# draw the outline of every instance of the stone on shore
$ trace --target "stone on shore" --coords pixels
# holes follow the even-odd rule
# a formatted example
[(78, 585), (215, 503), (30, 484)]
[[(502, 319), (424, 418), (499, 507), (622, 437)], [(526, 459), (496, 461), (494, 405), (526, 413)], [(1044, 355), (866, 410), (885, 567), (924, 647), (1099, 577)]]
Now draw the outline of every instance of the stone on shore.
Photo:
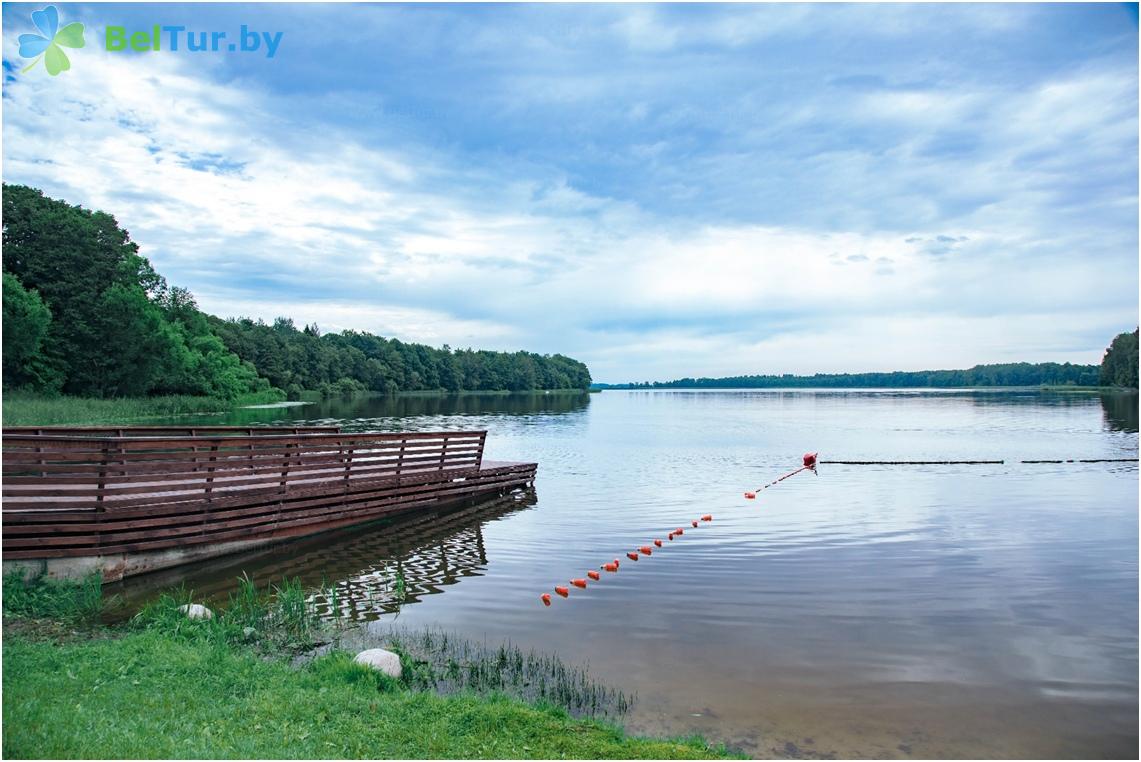
[(398, 679), (402, 676), (402, 668), (399, 655), (388, 650), (376, 648), (360, 652), (353, 660), (357, 663), (374, 668), (393, 678)]
[(200, 604), (193, 603), (180, 606), (179, 611), (185, 614), (189, 619), (212, 619), (214, 615), (210, 609)]

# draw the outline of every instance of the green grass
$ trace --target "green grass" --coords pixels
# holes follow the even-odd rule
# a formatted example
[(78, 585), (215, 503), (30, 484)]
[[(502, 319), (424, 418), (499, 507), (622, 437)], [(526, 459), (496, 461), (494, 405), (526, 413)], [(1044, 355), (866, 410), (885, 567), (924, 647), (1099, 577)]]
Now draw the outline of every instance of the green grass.
[(46, 584), (41, 580), (25, 581), (20, 571), (5, 575), (3, 582), (3, 613), (5, 618), (24, 619), (50, 619), (72, 624), (96, 622), (103, 611), (105, 603), (102, 593), (101, 575), (95, 574), (79, 581), (62, 581)]
[[(505, 694), (519, 687), (496, 675), (522, 654), (510, 648), (490, 649), (436, 633), (402, 634), (395, 641), (406, 670), (400, 682), (353, 663), (350, 654), (334, 651), (294, 668), (289, 658), (322, 642), (329, 632), (317, 622), (300, 583), (287, 581), (261, 592), (246, 578), (212, 620), (188, 620), (177, 608), (194, 597), (186, 588), (168, 592), (120, 627), (84, 632), (12, 627), (30, 621), (25, 617), (62, 617), (71, 621), (93, 619), (103, 606), (98, 576), (80, 583), (30, 582), (10, 576), (4, 578), (3, 755), (9, 758), (714, 758), (729, 756), (724, 748), (712, 749), (700, 739), (660, 740), (629, 737), (613, 723), (571, 717), (563, 706), (574, 706), (556, 691), (530, 704)], [(564, 690), (605, 698), (582, 673), (567, 670), (556, 658), (531, 655), (530, 679), (545, 680), (562, 672)], [(447, 697), (436, 692), (448, 674), (425, 678), (444, 659), (467, 676), (451, 683)]]
[(503, 697), (441, 696), (409, 689), (368, 669), (353, 664), (348, 654), (333, 654), (314, 660), (300, 670), (222, 645), (182, 640), (157, 631), (145, 631), (114, 639), (61, 645), (18, 637), (5, 638), (3, 653), (3, 753), (6, 758), (707, 758), (719, 756), (699, 741), (660, 741), (627, 737), (616, 725), (572, 719), (560, 710), (531, 706)]
[(174, 416), (225, 412), (244, 405), (272, 403), (284, 399), (284, 394), (276, 390), (246, 395), (235, 400), (225, 400), (220, 398), (183, 395), (174, 395), (134, 398), (92, 398), (68, 396), (51, 397), (15, 392), (5, 392), (3, 396), (3, 426), (96, 425), (122, 423), (142, 423), (151, 418), (168, 418)]

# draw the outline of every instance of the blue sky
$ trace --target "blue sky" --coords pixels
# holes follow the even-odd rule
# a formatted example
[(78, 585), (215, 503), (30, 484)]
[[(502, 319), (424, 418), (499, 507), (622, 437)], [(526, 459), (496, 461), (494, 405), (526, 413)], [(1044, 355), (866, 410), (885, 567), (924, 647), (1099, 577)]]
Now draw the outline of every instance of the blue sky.
[[(168, 281), (192, 289), (204, 309), (223, 316), (290, 317), (331, 330), (360, 329), (434, 345), (561, 352), (587, 361), (596, 379), (611, 382), (702, 375), (941, 368), (1017, 360), (1097, 362), (1111, 337), (1138, 321), (1138, 33), (1136, 5), (59, 5), (61, 20), (87, 24), (87, 47), (71, 52), (72, 69), (52, 78), (40, 67), (24, 74), (16, 40), (42, 5), (4, 4), (3, 177), (76, 203), (113, 212)], [(210, 52), (109, 53), (102, 46), (108, 25), (146, 31), (157, 23), (236, 35), (240, 27), (283, 34), (277, 54)]]

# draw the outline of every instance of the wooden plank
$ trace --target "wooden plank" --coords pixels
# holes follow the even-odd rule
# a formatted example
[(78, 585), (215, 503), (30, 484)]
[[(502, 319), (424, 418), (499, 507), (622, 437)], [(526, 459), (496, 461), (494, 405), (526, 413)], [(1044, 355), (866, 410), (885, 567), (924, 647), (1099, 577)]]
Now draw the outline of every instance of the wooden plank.
[[(440, 482), (435, 485), (426, 485), (417, 493), (383, 497), (366, 496), (363, 503), (350, 504), (340, 510), (318, 510), (302, 518), (290, 518), (282, 522), (280, 516), (252, 517), (252, 525), (238, 528), (222, 526), (222, 531), (191, 537), (171, 539), (148, 540), (144, 542), (121, 542), (110, 537), (100, 552), (105, 553), (129, 552), (173, 547), (184, 544), (215, 541), (248, 535), (269, 523), (285, 528), (313, 525), (324, 526), (330, 522), (345, 519), (352, 521), (363, 520), (362, 511), (371, 514), (380, 506), (393, 510), (483, 493), (524, 483), (533, 476), (533, 472), (503, 469), (499, 474), (488, 474), (489, 478), (471, 483)], [(72, 547), (83, 538), (69, 538), (48, 548), (46, 543), (33, 549), (28, 541), (4, 538), (5, 555), (12, 549), (12, 557), (48, 557), (90, 555), (90, 548)]]

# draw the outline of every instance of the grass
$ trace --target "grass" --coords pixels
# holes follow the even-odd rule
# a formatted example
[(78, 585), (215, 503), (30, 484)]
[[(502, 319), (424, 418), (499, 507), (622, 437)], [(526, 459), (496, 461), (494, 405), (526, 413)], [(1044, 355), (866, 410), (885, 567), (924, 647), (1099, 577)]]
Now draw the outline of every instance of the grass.
[(38, 580), (27, 582), (19, 571), (5, 575), (3, 582), (3, 613), (5, 618), (26, 619), (46, 619), (55, 620), (68, 624), (89, 624), (95, 622), (104, 610), (105, 603), (102, 593), (102, 581), (100, 575), (95, 574), (78, 581), (62, 581), (46, 584)]
[(5, 640), (4, 655), (3, 753), (6, 758), (622, 758), (711, 758), (717, 754), (699, 741), (659, 741), (627, 737), (618, 727), (594, 721), (574, 720), (558, 709), (531, 706), (500, 696), (488, 698), (465, 695), (449, 697), (409, 690), (369, 669), (353, 664), (349, 655), (337, 652), (314, 660), (299, 670), (224, 646), (180, 640), (156, 631), (143, 631), (117, 639), (60, 645), (17, 638)]
[[(405, 665), (405, 678), (398, 681), (353, 663), (351, 654), (333, 651), (294, 668), (289, 658), (327, 637), (298, 582), (284, 582), (263, 593), (246, 578), (213, 620), (189, 620), (176, 610), (193, 596), (186, 589), (173, 590), (139, 612), (130, 622), (95, 639), (74, 633), (62, 639), (8, 627), (11, 619), (52, 614), (90, 619), (97, 610), (98, 577), (70, 586), (4, 578), (5, 635), (3, 653), (3, 755), (9, 758), (712, 758), (728, 756), (724, 748), (712, 749), (699, 739), (655, 740), (627, 736), (618, 726), (596, 719), (576, 719), (554, 702), (558, 696), (526, 703), (505, 693), (518, 687), (503, 675), (513, 671), (544, 681), (551, 670), (566, 674), (565, 685), (593, 686), (583, 673), (565, 669), (554, 657), (521, 654), (516, 648), (486, 649), (437, 633), (401, 634), (394, 641)], [(453, 671), (428, 679), (425, 666)], [(455, 670), (480, 677), (455, 679)], [(450, 695), (436, 693), (443, 680)]]
[(93, 425), (140, 422), (155, 418), (168, 418), (174, 416), (225, 412), (244, 405), (261, 404), (281, 401), (285, 396), (276, 389), (264, 392), (246, 395), (234, 400), (203, 396), (173, 395), (148, 397), (112, 398), (93, 398), (69, 396), (44, 396), (18, 392), (6, 392), (3, 397), (3, 426)]

